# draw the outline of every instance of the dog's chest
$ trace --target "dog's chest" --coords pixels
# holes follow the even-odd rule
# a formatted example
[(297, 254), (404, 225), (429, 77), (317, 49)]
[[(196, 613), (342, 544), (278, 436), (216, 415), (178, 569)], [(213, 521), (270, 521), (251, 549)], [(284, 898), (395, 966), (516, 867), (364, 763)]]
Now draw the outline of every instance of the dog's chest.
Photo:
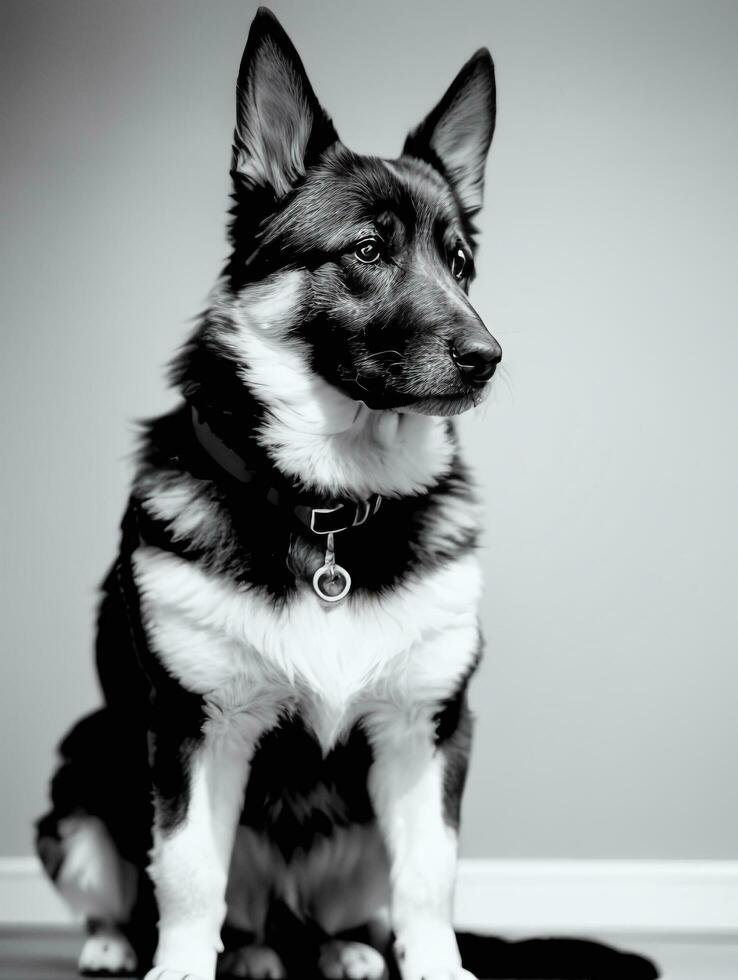
[(321, 602), (307, 584), (292, 600), (279, 605), (253, 590), (238, 588), (226, 579), (207, 573), (193, 563), (145, 546), (134, 554), (134, 569), (141, 600), (143, 622), (153, 651), (184, 688), (230, 706), (244, 708), (269, 705), (298, 708), (326, 748), (372, 703), (392, 702), (410, 707), (447, 698), (473, 663), (477, 647), (477, 606), (481, 584), (476, 560), (470, 554), (380, 596), (353, 596), (331, 607)]

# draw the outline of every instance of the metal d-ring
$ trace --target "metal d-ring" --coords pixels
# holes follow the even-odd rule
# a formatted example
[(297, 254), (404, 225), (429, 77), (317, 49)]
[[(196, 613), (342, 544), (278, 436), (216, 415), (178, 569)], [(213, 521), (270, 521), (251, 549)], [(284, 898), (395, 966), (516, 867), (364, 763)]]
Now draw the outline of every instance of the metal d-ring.
[[(312, 582), (316, 594), (324, 601), (333, 603), (341, 600), (347, 595), (351, 587), (351, 578), (346, 569), (334, 563), (327, 563), (320, 567), (314, 574)], [(336, 574), (344, 577), (344, 585), (340, 592), (336, 593), (335, 595), (325, 592), (321, 586), (321, 579), (326, 575), (335, 576)]]
[[(351, 587), (351, 577), (347, 570), (335, 562), (334, 539), (334, 533), (330, 532), (327, 536), (327, 543), (324, 563), (313, 575), (312, 583), (315, 592), (324, 601), (333, 603), (341, 600), (347, 595)], [(344, 586), (337, 594), (328, 594), (321, 585), (321, 581), (326, 575), (333, 579), (337, 576), (342, 576), (344, 580)]]

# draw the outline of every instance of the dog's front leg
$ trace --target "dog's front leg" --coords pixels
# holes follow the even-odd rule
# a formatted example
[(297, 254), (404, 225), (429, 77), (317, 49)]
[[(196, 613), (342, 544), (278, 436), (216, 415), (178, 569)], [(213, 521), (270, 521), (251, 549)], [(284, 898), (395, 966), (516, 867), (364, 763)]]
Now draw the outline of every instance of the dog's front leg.
[(229, 864), (252, 756), (257, 739), (268, 725), (242, 712), (221, 713), (215, 720), (206, 713), (197, 718), (197, 708), (185, 718), (174, 714), (162, 719), (160, 730), (152, 733), (151, 757), (154, 788), (155, 821), (149, 874), (153, 880), (159, 912), (158, 943), (153, 967), (145, 980), (213, 980), (218, 952), (222, 951), (220, 932), (226, 911), (225, 896)]
[(374, 761), (370, 775), (370, 792), (380, 828), (389, 855), (391, 882), (391, 921), (395, 936), (395, 952), (403, 980), (455, 980), (472, 977), (462, 967), (452, 923), (452, 907), (457, 857), (457, 834), (454, 818), (447, 818), (444, 806), (447, 753), (438, 746), (433, 714), (430, 709), (420, 713), (392, 708), (370, 719), (367, 724), (374, 752)]

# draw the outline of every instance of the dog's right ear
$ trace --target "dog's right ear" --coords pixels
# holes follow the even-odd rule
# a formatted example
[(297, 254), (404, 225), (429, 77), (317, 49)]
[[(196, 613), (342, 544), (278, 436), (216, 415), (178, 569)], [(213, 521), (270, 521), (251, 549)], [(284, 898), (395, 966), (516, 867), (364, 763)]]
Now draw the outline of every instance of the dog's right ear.
[(310, 163), (338, 139), (331, 121), (318, 102), (296, 49), (273, 14), (266, 7), (260, 7), (252, 24), (240, 66), (237, 87), (237, 120), (234, 136), (232, 171), (250, 186), (270, 187), (278, 198), (284, 195), (305, 172)]

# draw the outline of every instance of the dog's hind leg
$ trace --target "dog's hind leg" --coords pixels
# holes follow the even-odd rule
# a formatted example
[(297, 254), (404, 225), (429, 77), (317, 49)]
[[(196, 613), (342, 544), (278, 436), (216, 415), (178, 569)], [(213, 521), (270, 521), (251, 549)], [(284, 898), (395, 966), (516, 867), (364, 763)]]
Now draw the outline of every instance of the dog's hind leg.
[(131, 974), (137, 969), (137, 957), (123, 929), (129, 919), (136, 897), (139, 873), (132, 865), (121, 858), (107, 829), (98, 817), (81, 813), (58, 819), (52, 813), (38, 823), (37, 851), (46, 871), (72, 910), (86, 919), (88, 934), (79, 958), (79, 971), (86, 975), (110, 976)]
[(113, 975), (130, 972), (150, 957), (156, 910), (149, 908), (150, 888), (141, 872), (150, 840), (150, 804), (148, 800), (146, 774), (138, 756), (145, 762), (145, 738), (131, 731), (120, 717), (105, 708), (81, 719), (64, 738), (59, 748), (61, 758), (51, 783), (51, 809), (36, 825), (36, 850), (47, 873), (72, 910), (87, 921), (88, 936), (80, 957), (80, 970), (89, 974)]
[(376, 823), (343, 828), (314, 849), (315, 874), (314, 891), (311, 897), (312, 915), (327, 936), (320, 946), (317, 969), (321, 975), (329, 980), (380, 980), (388, 974), (386, 958), (390, 950), (390, 933), (387, 912), (390, 896), (389, 868), (387, 854)]

